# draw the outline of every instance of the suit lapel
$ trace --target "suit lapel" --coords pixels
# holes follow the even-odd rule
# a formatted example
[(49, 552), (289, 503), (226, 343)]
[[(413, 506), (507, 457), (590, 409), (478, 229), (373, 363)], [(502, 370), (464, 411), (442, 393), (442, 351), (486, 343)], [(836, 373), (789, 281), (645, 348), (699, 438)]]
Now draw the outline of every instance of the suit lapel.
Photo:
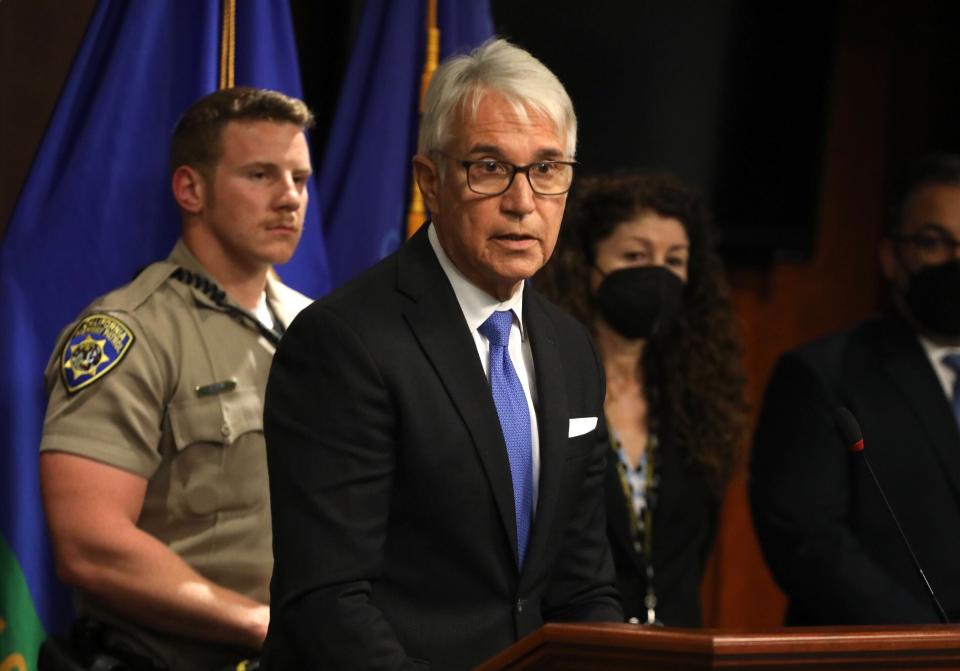
[(498, 417), (474, 341), (465, 324), (459, 303), (430, 245), (426, 225), (400, 250), (398, 269), (398, 289), (413, 300), (403, 312), (407, 322), (441, 380), (455, 408), (469, 431), (488, 479), (513, 554), (515, 567), (517, 559), (516, 524), (511, 473)]
[(960, 496), (960, 433), (950, 405), (923, 349), (912, 333), (904, 332), (896, 323), (887, 335), (885, 346), (887, 355), (882, 364), (885, 371), (901, 391), (923, 427), (923, 432), (943, 463), (948, 477), (956, 492)]
[(569, 421), (565, 379), (563, 374), (564, 364), (558, 347), (555, 326), (542, 307), (541, 300), (528, 284), (524, 291), (524, 321), (530, 340), (534, 361), (538, 400), (537, 407), (540, 465), (537, 505), (526, 562), (530, 564), (543, 554), (559, 496), (566, 453), (564, 449), (568, 440)]

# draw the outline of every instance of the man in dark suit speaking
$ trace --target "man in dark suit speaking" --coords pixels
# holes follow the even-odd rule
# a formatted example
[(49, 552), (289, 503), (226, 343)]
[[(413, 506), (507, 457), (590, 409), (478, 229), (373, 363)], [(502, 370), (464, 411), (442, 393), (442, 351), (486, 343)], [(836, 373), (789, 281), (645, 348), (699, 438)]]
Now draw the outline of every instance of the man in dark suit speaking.
[(622, 620), (605, 538), (602, 488), (605, 449), (595, 436), (603, 406), (602, 369), (586, 331), (524, 284), (552, 254), (573, 174), (577, 124), (568, 95), (554, 75), (528, 53), (500, 39), (440, 65), (429, 86), (413, 170), (433, 219), (398, 251), (306, 312), (286, 331), (268, 382), (265, 419), (274, 526), (275, 569), (272, 585), (272, 617), (263, 664), (270, 669), (469, 669), (550, 620)]
[(782, 356), (769, 384), (755, 438), (751, 486), (751, 500), (758, 536), (773, 574), (789, 598), (788, 625), (912, 623), (938, 623), (938, 614), (861, 455), (852, 452), (834, 422), (834, 409), (842, 405), (852, 412), (861, 428), (866, 455), (949, 619), (960, 618), (960, 382), (960, 256), (960, 157), (936, 156), (922, 162), (909, 180), (881, 247), (881, 261), (894, 295), (898, 314), (871, 320), (843, 333), (832, 335)]

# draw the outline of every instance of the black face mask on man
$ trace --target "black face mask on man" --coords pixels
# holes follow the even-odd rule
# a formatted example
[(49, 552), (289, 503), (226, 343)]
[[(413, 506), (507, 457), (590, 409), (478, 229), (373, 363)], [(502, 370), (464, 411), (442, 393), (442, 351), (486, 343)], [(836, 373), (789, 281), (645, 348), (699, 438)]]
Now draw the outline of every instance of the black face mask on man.
[(639, 266), (616, 270), (605, 275), (597, 290), (594, 300), (603, 318), (612, 328), (625, 337), (633, 339), (646, 339), (669, 330), (677, 318), (681, 307), (684, 284), (679, 277), (663, 266)]
[(942, 264), (926, 266), (909, 275), (908, 285), (903, 295), (903, 299), (910, 314), (920, 327), (934, 334), (955, 338), (960, 337), (960, 261), (955, 259)]

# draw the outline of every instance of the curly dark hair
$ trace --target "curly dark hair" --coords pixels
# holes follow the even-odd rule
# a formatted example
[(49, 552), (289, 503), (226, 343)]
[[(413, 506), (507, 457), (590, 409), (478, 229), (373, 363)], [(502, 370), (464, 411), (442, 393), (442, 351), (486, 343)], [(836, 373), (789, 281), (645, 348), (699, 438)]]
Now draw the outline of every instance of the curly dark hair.
[(598, 242), (610, 236), (616, 227), (647, 211), (681, 221), (690, 242), (687, 280), (680, 315), (672, 329), (649, 340), (641, 360), (642, 378), (651, 404), (651, 411), (660, 424), (668, 428), (711, 489), (719, 498), (735, 467), (737, 449), (746, 428), (746, 406), (743, 395), (745, 377), (740, 361), (741, 347), (736, 330), (731, 300), (721, 262), (715, 251), (715, 235), (703, 199), (672, 176), (663, 174), (621, 174), (580, 179), (568, 205), (557, 246), (549, 263), (533, 279), (537, 289), (593, 330), (598, 315), (591, 297), (591, 276)]

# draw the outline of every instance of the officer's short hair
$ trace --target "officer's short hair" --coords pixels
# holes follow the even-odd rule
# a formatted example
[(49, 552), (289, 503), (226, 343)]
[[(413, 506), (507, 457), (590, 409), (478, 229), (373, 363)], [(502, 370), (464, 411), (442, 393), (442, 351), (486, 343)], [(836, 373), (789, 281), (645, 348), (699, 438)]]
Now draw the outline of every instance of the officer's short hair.
[(169, 165), (171, 173), (181, 166), (190, 166), (201, 172), (209, 172), (222, 155), (222, 131), (229, 121), (271, 121), (280, 123), (289, 122), (306, 130), (314, 125), (314, 117), (304, 102), (276, 91), (246, 87), (234, 87), (216, 91), (199, 99), (181, 116), (174, 129), (169, 159)]

